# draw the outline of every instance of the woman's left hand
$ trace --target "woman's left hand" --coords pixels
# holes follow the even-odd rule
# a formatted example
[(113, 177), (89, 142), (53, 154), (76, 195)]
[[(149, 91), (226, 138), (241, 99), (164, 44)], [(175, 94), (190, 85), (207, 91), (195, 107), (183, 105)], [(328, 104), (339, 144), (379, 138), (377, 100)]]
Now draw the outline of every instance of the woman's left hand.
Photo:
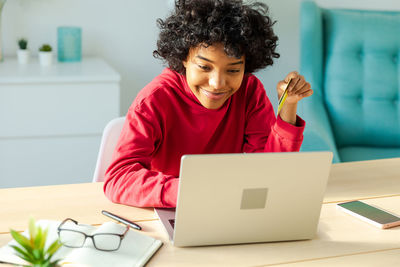
[(311, 85), (305, 80), (304, 76), (300, 75), (298, 72), (294, 71), (288, 74), (283, 81), (280, 81), (277, 86), (278, 95), (279, 99), (285, 90), (290, 80), (292, 80), (291, 81), (288, 88), (286, 102), (285, 100), (285, 104), (295, 104), (302, 99), (310, 96), (313, 94), (313, 90), (311, 89)]
[(284, 80), (279, 82), (277, 86), (278, 97), (280, 98), (283, 93), (288, 85), (289, 83), (286, 100), (281, 109), (279, 115), (283, 120), (293, 125), (296, 125), (297, 103), (303, 98), (311, 96), (313, 92), (309, 83), (305, 81), (304, 77), (297, 72), (293, 71), (286, 76)]

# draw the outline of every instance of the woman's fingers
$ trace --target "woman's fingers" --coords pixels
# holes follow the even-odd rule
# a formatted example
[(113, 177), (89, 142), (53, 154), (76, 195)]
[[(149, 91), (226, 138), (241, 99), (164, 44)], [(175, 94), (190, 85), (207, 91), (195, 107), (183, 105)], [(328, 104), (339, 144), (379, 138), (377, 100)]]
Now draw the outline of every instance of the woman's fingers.
[(278, 92), (278, 97), (280, 98), (287, 87), (288, 97), (287, 101), (295, 103), (305, 97), (311, 96), (313, 94), (313, 90), (311, 89), (311, 85), (306, 81), (303, 75), (301, 75), (296, 71), (292, 71), (286, 76), (284, 80), (280, 81), (277, 86)]

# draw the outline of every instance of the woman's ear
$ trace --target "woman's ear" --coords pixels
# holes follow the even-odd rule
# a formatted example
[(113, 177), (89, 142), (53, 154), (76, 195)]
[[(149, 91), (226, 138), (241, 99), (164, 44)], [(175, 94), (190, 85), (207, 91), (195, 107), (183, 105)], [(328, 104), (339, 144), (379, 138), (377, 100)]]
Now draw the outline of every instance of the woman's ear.
[(187, 60), (183, 60), (185, 61), (182, 61), (182, 63), (185, 69), (187, 66)]

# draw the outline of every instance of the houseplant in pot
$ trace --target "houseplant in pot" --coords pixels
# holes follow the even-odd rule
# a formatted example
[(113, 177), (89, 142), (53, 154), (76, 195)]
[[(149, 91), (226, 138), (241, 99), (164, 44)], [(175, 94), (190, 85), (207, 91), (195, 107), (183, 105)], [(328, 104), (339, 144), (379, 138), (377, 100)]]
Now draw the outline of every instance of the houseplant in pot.
[(53, 257), (60, 247), (62, 246), (58, 239), (54, 241), (46, 247), (46, 241), (48, 233), (48, 229), (44, 229), (35, 223), (34, 219), (31, 218), (29, 224), (29, 234), (30, 235), (26, 236), (16, 231), (11, 229), (10, 231), (13, 238), (17, 244), (15, 245), (10, 245), (15, 252), (15, 254), (29, 264), (23, 266), (42, 267), (58, 267), (60, 259), (54, 259)]
[(43, 44), (39, 49), (39, 60), (41, 65), (44, 66), (48, 66), (52, 64), (52, 56), (53, 58), (52, 47), (48, 44)]
[(27, 64), (29, 61), (30, 56), (30, 52), (27, 48), (28, 42), (26, 39), (22, 38), (18, 40), (19, 51), (18, 49), (17, 54), (19, 64)]

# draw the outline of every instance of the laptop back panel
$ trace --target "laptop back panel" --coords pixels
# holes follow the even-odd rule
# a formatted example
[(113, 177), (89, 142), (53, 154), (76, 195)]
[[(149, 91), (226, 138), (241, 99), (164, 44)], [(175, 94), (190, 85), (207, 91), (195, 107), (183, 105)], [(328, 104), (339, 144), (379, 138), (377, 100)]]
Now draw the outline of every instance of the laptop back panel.
[(182, 156), (178, 200), (175, 221), (174, 246), (194, 246), (262, 242), (309, 239), (314, 237), (316, 232), (324, 193), (326, 186), (332, 159), (332, 152), (297, 152), (293, 153), (261, 153), (239, 154), (193, 155)]

